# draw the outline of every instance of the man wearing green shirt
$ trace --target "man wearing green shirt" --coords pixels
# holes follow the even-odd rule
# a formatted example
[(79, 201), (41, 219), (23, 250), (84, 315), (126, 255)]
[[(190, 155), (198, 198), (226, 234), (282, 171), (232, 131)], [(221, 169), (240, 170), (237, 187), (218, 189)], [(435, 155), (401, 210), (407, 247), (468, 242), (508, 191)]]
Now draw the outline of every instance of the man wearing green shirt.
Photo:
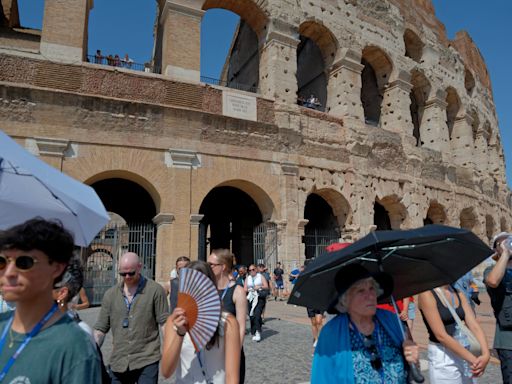
[(16, 304), (15, 311), (0, 314), (0, 382), (5, 383), (43, 384), (50, 383), (101, 383), (100, 358), (89, 338), (70, 317), (59, 312), (52, 296), (54, 283), (59, 281), (73, 253), (73, 237), (59, 224), (40, 219), (33, 219), (0, 233), (0, 288), (5, 299)]
[(113, 350), (110, 360), (110, 365), (112, 376), (112, 383), (123, 383), (156, 384), (158, 380), (158, 371), (160, 356), (160, 344), (159, 327), (164, 325), (169, 314), (169, 309), (164, 288), (152, 280), (144, 278), (140, 273), (142, 266), (137, 255), (131, 252), (123, 254), (120, 262), (119, 275), (123, 278), (120, 283), (110, 288), (104, 295), (100, 314), (94, 328), (94, 334), (96, 341), (101, 347), (105, 335), (111, 328), (113, 337)]

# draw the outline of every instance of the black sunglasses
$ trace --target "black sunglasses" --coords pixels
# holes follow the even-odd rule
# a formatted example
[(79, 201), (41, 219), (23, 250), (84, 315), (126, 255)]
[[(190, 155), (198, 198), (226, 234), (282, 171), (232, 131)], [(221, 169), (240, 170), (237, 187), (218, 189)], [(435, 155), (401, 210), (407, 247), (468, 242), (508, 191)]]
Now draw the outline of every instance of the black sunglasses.
[(28, 255), (22, 255), (15, 258), (8, 258), (4, 255), (0, 255), (0, 270), (4, 270), (7, 266), (9, 262), (14, 261), (16, 268), (20, 271), (27, 271), (31, 269), (36, 263), (40, 261)]
[(123, 277), (129, 276), (131, 277), (135, 276), (136, 272), (137, 271), (131, 271), (129, 272), (119, 272), (119, 275)]
[(257, 269), (251, 268), (253, 269), (249, 269), (249, 271), (255, 271)]
[(369, 354), (370, 356), (370, 361), (371, 365), (374, 370), (380, 370), (382, 367), (382, 361), (380, 357), (376, 346), (374, 340), (370, 337), (365, 335), (364, 340), (364, 347)]

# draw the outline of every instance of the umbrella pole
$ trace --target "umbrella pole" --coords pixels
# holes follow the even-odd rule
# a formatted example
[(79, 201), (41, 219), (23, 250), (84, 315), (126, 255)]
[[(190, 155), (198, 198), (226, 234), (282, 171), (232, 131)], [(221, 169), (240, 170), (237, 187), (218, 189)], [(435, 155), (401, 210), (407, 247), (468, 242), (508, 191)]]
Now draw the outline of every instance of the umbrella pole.
[[(416, 365), (412, 363), (409, 363), (410, 369), (410, 373), (412, 380), (418, 383), (422, 383), (424, 382), (424, 378)], [(398, 308), (395, 300), (393, 296), (391, 296), (391, 300), (399, 326), (400, 329), (402, 334), (403, 340), (407, 339), (406, 338), (406, 334), (404, 325), (401, 320), (399, 314)], [(409, 331), (407, 333), (412, 342), (412, 336)]]

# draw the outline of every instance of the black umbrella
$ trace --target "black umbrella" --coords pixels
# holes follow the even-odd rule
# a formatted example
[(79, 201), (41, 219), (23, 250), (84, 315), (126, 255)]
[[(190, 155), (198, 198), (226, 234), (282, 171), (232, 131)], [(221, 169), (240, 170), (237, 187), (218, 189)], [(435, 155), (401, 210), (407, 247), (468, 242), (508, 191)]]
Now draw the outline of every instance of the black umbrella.
[(337, 299), (335, 284), (336, 273), (343, 267), (351, 263), (359, 263), (371, 272), (383, 271), (391, 275), (394, 280), (393, 296), (397, 299), (408, 297), (441, 285), (452, 283), (492, 254), (492, 250), (474, 234), (468, 230), (439, 225), (428, 225), (421, 228), (410, 230), (379, 231), (373, 232), (344, 249), (321, 256), (309, 263), (298, 279), (289, 298), (288, 303), (326, 311)]

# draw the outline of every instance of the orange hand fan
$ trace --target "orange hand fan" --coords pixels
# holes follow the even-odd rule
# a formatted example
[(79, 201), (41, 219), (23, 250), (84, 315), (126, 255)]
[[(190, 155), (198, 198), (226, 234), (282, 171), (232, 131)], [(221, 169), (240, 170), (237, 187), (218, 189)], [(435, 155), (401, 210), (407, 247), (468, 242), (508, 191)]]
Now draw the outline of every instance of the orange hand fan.
[(182, 268), (180, 272), (179, 291), (178, 296), (177, 307), (184, 309), (187, 317), (189, 327), (188, 333), (197, 352), (204, 348), (214, 334), (218, 326), (221, 312), (221, 305), (219, 295), (215, 286), (211, 280), (204, 274), (198, 271), (187, 268)]

